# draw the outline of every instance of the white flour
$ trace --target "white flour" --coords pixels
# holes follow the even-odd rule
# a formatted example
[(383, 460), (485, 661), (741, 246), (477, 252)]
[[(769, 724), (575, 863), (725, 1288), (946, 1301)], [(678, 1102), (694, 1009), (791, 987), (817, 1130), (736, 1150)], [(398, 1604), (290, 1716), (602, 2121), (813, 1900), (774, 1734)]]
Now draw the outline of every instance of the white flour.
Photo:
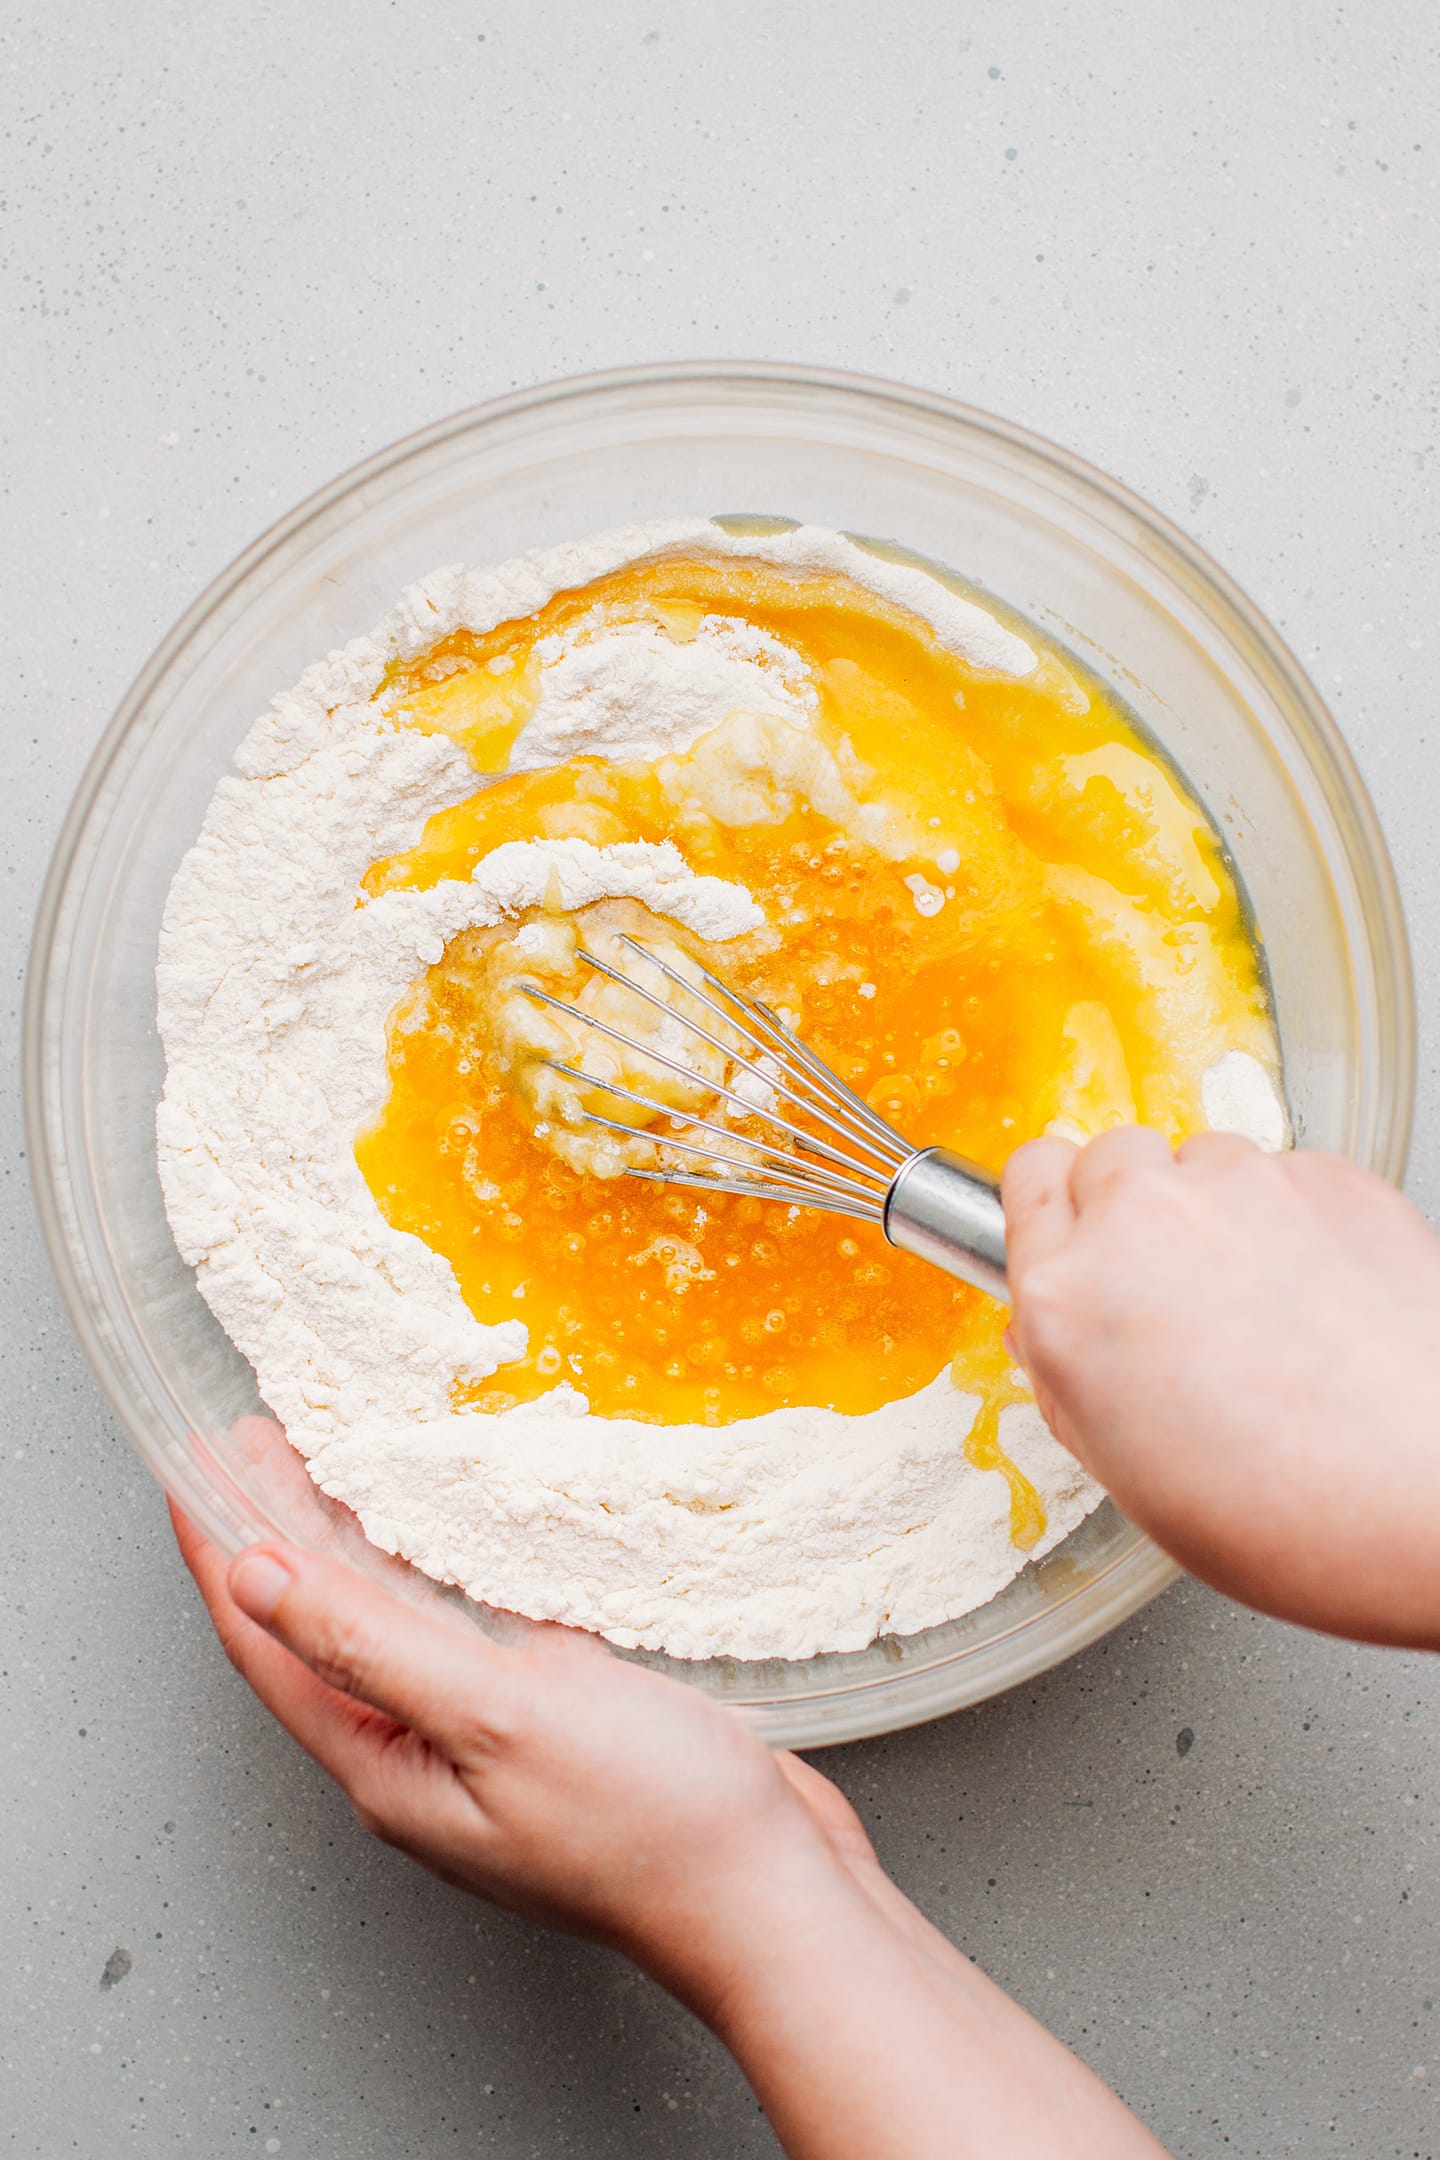
[(550, 638), (538, 648), (544, 665), (539, 706), (511, 749), (509, 770), (527, 770), (554, 765), (580, 753), (638, 760), (685, 749), (736, 711), (753, 712), (803, 729), (815, 707), (815, 691), (792, 651), (745, 621), (711, 617), (703, 621), (689, 645), (678, 648), (655, 623), (637, 622), (607, 627), (602, 633), (565, 646)]
[(1245, 1051), (1231, 1050), (1215, 1062), (1202, 1076), (1202, 1099), (1207, 1123), (1212, 1130), (1246, 1136), (1267, 1152), (1278, 1152), (1288, 1145), (1290, 1138), (1288, 1118), (1267, 1073), (1259, 1061)]
[[(159, 1018), (169, 1066), (157, 1127), (165, 1199), (181, 1254), (322, 1488), (355, 1508), (373, 1541), (488, 1602), (683, 1656), (799, 1657), (937, 1623), (987, 1601), (1018, 1569), (1003, 1478), (968, 1465), (960, 1445), (976, 1407), (943, 1377), (911, 1399), (858, 1418), (794, 1408), (720, 1428), (652, 1426), (594, 1417), (572, 1389), (503, 1415), (451, 1412), (451, 1388), (524, 1353), (523, 1323), (480, 1324), (465, 1306), (448, 1261), (383, 1219), (355, 1161), (352, 1144), (386, 1099), (386, 1016), (455, 934), (559, 897), (566, 908), (626, 895), (718, 942), (757, 927), (760, 911), (740, 888), (694, 875), (673, 846), (510, 843), (483, 859), (471, 879), (357, 902), (370, 864), (415, 843), (428, 816), (472, 792), (476, 773), (452, 741), (398, 727), (372, 702), (390, 660), (414, 657), (460, 626), (483, 632), (643, 555), (687, 550), (841, 571), (925, 617), (942, 641), (980, 666), (1022, 675), (1036, 656), (990, 616), (910, 567), (885, 563), (814, 527), (743, 539), (694, 519), (612, 533), (479, 573), (451, 567), (413, 586), (381, 628), (311, 668), (251, 729), (171, 887), (159, 951)], [(813, 756), (813, 692), (799, 657), (745, 624), (710, 617), (686, 644), (644, 628), (580, 630), (544, 651), (540, 701), (512, 753), (514, 767), (556, 763), (577, 750), (635, 759), (682, 751), (734, 712), (720, 788), (774, 787), (793, 765), (798, 788), (839, 787)], [(1001, 1440), (1044, 1497), (1049, 1550), (1098, 1502), (1099, 1492), (1025, 1407), (1005, 1413)], [(1237, 1114), (1269, 1118), (1247, 1095)]]

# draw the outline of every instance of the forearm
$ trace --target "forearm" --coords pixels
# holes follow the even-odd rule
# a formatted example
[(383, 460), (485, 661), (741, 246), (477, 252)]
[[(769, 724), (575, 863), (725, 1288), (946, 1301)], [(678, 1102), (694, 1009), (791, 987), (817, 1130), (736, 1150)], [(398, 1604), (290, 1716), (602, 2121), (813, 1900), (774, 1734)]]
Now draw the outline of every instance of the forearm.
[(995, 2160), (1160, 2160), (1161, 2149), (1132, 2115), (1083, 2065), (924, 1921), (881, 1877), (874, 1892), (842, 1874), (819, 1910), (810, 1891), (792, 1912), (784, 1898), (768, 1901), (758, 1937), (735, 1982), (707, 2013), (708, 2021), (742, 2066), (791, 2160)]

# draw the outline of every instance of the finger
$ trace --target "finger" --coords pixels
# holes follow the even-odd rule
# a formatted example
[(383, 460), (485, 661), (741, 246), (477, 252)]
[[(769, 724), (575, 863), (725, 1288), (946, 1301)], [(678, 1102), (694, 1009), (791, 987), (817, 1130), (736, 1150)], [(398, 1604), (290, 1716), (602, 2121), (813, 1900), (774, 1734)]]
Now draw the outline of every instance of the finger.
[(1071, 1168), (1070, 1187), (1076, 1210), (1081, 1216), (1137, 1169), (1173, 1167), (1173, 1156), (1168, 1141), (1156, 1130), (1142, 1126), (1119, 1126), (1097, 1137), (1078, 1154)]
[(337, 1505), (323, 1496), (311, 1476), (305, 1458), (290, 1443), (281, 1425), (273, 1419), (252, 1414), (236, 1421), (229, 1431), (230, 1446), (250, 1470), (249, 1487), (263, 1502), (272, 1519), (292, 1525), (313, 1546), (322, 1550), (335, 1541), (333, 1518)]
[(343, 1787), (353, 1792), (379, 1751), (390, 1745), (399, 1729), (395, 1723), (325, 1684), (300, 1660), (240, 1610), (228, 1593), (228, 1559), (171, 1504), (171, 1514), (181, 1551), (201, 1593), (226, 1655), (271, 1714)]
[(1241, 1135), (1216, 1131), (1208, 1131), (1190, 1136), (1175, 1151), (1175, 1161), (1193, 1171), (1218, 1170), (1240, 1161), (1255, 1159), (1262, 1153), (1251, 1140)]
[(285, 1545), (251, 1546), (230, 1565), (229, 1590), (236, 1604), (329, 1686), (417, 1732), (458, 1760), (485, 1750), (512, 1723), (520, 1679), (510, 1654), (480, 1636), (414, 1610), (339, 1563)]
[(1031, 1267), (1063, 1246), (1073, 1229), (1077, 1214), (1070, 1189), (1070, 1174), (1077, 1152), (1072, 1143), (1054, 1138), (1040, 1138), (1025, 1144), (1008, 1159), (1001, 1179), (1006, 1225), (1007, 1272), (1013, 1285), (1019, 1287)]
[(240, 1610), (228, 1593), (226, 1558), (171, 1505), (181, 1549), (200, 1587), (227, 1654), (265, 1707), (347, 1794), (363, 1825), (445, 1873), (440, 1856), (452, 1849), (459, 1826), (470, 1827), (471, 1812), (448, 1757), (394, 1719), (328, 1686), (305, 1663)]
[(173, 1528), (182, 1557), (197, 1586), (227, 1653), (235, 1646), (250, 1641), (265, 1642), (270, 1639), (234, 1606), (228, 1591), (228, 1559), (171, 1500), (168, 1504)]
[[(302, 1536), (307, 1548), (344, 1559), (364, 1537), (356, 1517), (344, 1504), (323, 1493), (312, 1478), (305, 1457), (290, 1443), (282, 1426), (274, 1418), (252, 1415), (238, 1419), (229, 1430), (230, 1445), (249, 1468), (248, 1487), (262, 1501), (271, 1520), (286, 1523), (292, 1534)], [(409, 1563), (370, 1544), (365, 1551), (365, 1571), (374, 1580), (405, 1584), (412, 1575)]]

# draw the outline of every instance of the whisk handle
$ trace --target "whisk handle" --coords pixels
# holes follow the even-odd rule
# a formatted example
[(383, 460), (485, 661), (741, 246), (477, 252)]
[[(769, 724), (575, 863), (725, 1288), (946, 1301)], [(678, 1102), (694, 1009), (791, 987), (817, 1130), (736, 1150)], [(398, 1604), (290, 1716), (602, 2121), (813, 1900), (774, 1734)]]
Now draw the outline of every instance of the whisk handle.
[(913, 1253), (1002, 1302), (1008, 1302), (1004, 1217), (998, 1185), (971, 1163), (941, 1147), (933, 1147), (913, 1155), (895, 1177), (886, 1200), (882, 1226), (891, 1244)]

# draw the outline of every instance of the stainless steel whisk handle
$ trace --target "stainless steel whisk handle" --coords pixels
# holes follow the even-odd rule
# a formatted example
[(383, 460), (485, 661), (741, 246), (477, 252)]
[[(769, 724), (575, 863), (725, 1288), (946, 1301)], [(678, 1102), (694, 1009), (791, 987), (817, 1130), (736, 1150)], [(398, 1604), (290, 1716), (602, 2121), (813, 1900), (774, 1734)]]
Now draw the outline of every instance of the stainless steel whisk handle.
[(884, 1203), (883, 1225), (886, 1239), (1003, 1302), (1008, 1302), (1005, 1225), (999, 1186), (974, 1165), (943, 1147), (931, 1147), (912, 1156), (896, 1175)]

